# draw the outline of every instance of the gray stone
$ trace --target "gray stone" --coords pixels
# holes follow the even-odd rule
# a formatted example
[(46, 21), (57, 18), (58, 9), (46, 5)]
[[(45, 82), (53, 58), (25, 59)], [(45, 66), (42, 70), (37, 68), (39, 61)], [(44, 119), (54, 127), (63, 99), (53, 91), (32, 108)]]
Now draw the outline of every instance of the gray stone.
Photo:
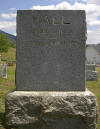
[[(16, 80), (16, 84), (17, 90), (26, 90), (24, 91), (15, 91), (7, 95), (6, 100), (5, 110), (6, 120), (6, 124), (7, 128), (24, 129), (96, 129), (97, 121), (97, 108), (96, 97), (90, 92), (85, 90), (85, 50), (86, 34), (85, 12), (83, 11), (60, 10), (50, 11), (46, 10), (46, 11), (29, 10), (31, 11), (18, 11), (17, 22), (17, 61)], [(65, 92), (69, 90), (71, 92)], [(34, 90), (36, 91), (29, 91)]]
[(94, 64), (86, 64), (86, 70), (96, 71), (95, 70), (96, 65)]
[(96, 65), (94, 64), (86, 64), (86, 81), (97, 81), (98, 79), (98, 72), (94, 70), (97, 70), (95, 69)]
[(0, 77), (3, 78), (7, 78), (7, 65), (5, 64), (0, 64)]
[(2, 65), (1, 63), (0, 66), (0, 77), (1, 77)]
[(1, 54), (0, 56), (0, 64), (1, 62)]
[(86, 73), (86, 80), (89, 81), (97, 81), (98, 79), (98, 72), (97, 71), (93, 71), (87, 70)]
[(11, 127), (19, 129), (96, 129), (97, 119), (97, 105), (95, 96), (89, 91), (81, 92), (30, 92), (16, 91), (9, 94), (8, 95), (6, 99), (6, 125), (11, 128)]
[(17, 58), (16, 79), (16, 89), (18, 90), (31, 91), (31, 90), (38, 91), (85, 91), (85, 52), (86, 32), (86, 28), (85, 11), (81, 10), (71, 11), (73, 10), (48, 10), (44, 11), (44, 10), (25, 10), (23, 11), (18, 11), (17, 18)]

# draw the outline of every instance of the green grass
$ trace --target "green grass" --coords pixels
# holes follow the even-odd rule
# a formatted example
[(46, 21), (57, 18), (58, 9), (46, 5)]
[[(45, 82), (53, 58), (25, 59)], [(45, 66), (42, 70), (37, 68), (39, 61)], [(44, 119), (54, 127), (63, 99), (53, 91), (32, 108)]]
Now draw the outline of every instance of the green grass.
[(98, 111), (99, 115), (98, 122), (98, 129), (100, 129), (100, 67), (97, 67), (96, 69), (98, 72), (98, 81), (90, 81), (86, 82), (86, 84), (87, 88), (95, 94), (97, 99), (98, 105)]
[[(4, 129), (3, 125), (2, 125), (4, 121), (4, 117), (5, 107), (5, 98), (8, 93), (15, 88), (15, 71), (16, 65), (12, 66), (14, 67), (7, 67), (7, 79), (4, 79), (0, 78), (0, 129)], [(6, 64), (6, 61), (15, 61), (16, 59), (16, 49), (14, 48), (9, 48), (8, 52), (6, 53), (1, 53), (2, 57), (2, 60), (4, 60), (3, 63), (5, 61)]]
[(0, 77), (0, 129), (4, 129), (2, 125), (4, 120), (5, 105), (5, 97), (9, 92), (15, 88), (15, 75), (14, 77), (15, 73), (15, 66), (16, 68), (15, 64), (13, 67), (7, 67), (7, 77), (8, 75), (7, 79), (1, 79)]
[(6, 54), (5, 52), (1, 53), (2, 59), (2, 60), (7, 61), (15, 61), (16, 59), (16, 49), (14, 48), (9, 48), (8, 52)]

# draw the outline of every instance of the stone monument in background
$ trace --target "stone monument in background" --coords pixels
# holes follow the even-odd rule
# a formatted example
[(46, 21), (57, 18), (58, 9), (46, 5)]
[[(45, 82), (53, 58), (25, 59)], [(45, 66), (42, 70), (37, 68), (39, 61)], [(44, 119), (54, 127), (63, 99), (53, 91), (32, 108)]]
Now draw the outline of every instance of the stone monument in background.
[(1, 53), (0, 55), (0, 64), (1, 62)]
[(86, 80), (89, 81), (97, 81), (98, 79), (98, 73), (95, 68), (97, 66), (94, 64), (86, 64)]
[(13, 92), (7, 95), (6, 100), (6, 124), (10, 129), (10, 127), (20, 129), (96, 129), (97, 119), (97, 108), (96, 97), (89, 91), (85, 89), (85, 54), (86, 32), (86, 26), (85, 11), (81, 10), (74, 11), (70, 10), (24, 10), (19, 10), (17, 13), (17, 57), (16, 80), (16, 91)]
[(7, 65), (5, 64), (0, 64), (0, 77), (3, 78), (7, 78)]

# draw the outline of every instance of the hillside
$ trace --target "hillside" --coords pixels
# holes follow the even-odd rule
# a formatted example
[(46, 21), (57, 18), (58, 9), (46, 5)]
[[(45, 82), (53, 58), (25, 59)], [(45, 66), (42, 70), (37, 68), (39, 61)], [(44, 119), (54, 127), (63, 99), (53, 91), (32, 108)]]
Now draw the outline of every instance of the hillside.
[(8, 37), (13, 44), (16, 40), (16, 36), (13, 35), (5, 32), (1, 30), (0, 29), (0, 33), (2, 33), (8, 35)]

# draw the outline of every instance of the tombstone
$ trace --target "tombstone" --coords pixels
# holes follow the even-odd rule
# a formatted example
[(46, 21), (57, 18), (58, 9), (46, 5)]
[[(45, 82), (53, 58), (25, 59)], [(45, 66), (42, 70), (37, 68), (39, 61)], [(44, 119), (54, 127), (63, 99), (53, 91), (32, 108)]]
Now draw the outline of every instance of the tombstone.
[[(17, 90), (32, 91), (30, 90), (39, 91), (85, 91), (85, 70), (84, 72), (85, 66), (85, 43), (84, 43), (86, 38), (85, 34), (86, 26), (85, 21), (82, 19), (85, 19), (85, 13), (82, 12), (84, 11), (53, 11), (55, 12), (49, 11), (19, 11), (18, 14), (17, 18), (18, 24), (17, 41), (18, 39), (17, 46), (17, 57), (16, 78), (16, 86)], [(80, 20), (76, 20), (79, 18), (80, 16)], [(78, 28), (77, 26), (78, 23)]]
[(2, 65), (2, 70), (1, 74), (2, 78), (7, 78), (7, 65), (5, 64)]
[(96, 65), (94, 64), (86, 64), (86, 70), (96, 71), (95, 70)]
[(98, 79), (98, 73), (95, 69), (96, 65), (94, 64), (86, 64), (86, 81), (97, 81)]
[(0, 77), (3, 78), (7, 78), (7, 65), (5, 64), (0, 64)]
[(19, 10), (17, 13), (17, 56), (16, 79), (16, 91), (12, 92), (6, 96), (6, 102), (5, 110), (6, 122), (7, 128), (26, 129), (86, 129), (96, 129), (97, 121), (97, 105), (96, 98), (93, 93), (85, 89), (85, 54), (86, 32), (86, 26), (85, 11), (81, 10), (35, 10)]
[(87, 70), (86, 73), (86, 80), (89, 81), (97, 81), (98, 79), (98, 72), (96, 71)]
[(0, 64), (1, 62), (1, 54), (0, 56)]
[(1, 76), (2, 68), (2, 64), (0, 64), (0, 78)]

